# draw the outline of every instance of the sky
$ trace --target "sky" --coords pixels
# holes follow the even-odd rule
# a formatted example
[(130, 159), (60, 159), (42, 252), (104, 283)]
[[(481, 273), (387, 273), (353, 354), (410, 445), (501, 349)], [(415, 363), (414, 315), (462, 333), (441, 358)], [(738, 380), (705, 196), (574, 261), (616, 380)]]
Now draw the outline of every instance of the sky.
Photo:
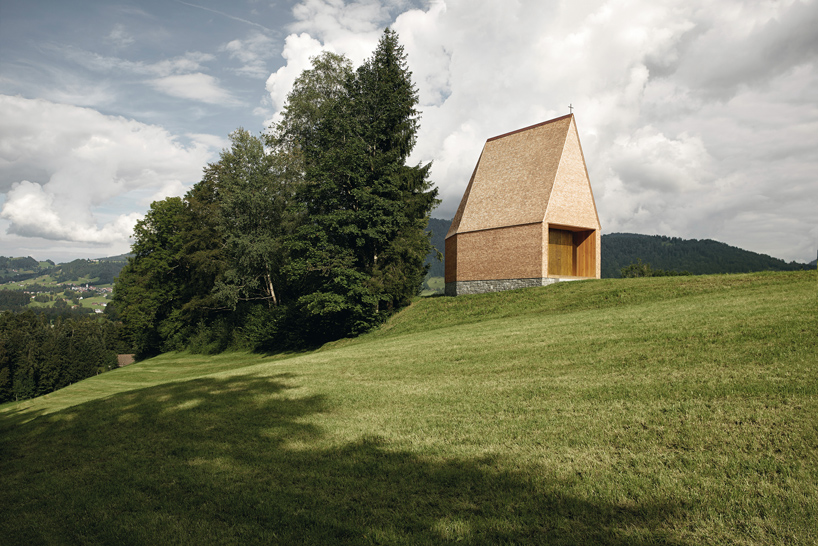
[(233, 0), (229, 2), (210, 0), (0, 0), (0, 255), (66, 261), (127, 253), (133, 228), (154, 200), (184, 194), (229, 144), (228, 134), (240, 126), (258, 135), (278, 119), (293, 81), (323, 49), (346, 55), (356, 66), (371, 55), (385, 26), (398, 31), (420, 97), (421, 125), (411, 164), (432, 162), (431, 178), (443, 200), (432, 216), (451, 219), (487, 138), (567, 114), (572, 104), (604, 234), (626, 232), (715, 240), (789, 261), (811, 262), (818, 246), (818, 0), (559, 0)]

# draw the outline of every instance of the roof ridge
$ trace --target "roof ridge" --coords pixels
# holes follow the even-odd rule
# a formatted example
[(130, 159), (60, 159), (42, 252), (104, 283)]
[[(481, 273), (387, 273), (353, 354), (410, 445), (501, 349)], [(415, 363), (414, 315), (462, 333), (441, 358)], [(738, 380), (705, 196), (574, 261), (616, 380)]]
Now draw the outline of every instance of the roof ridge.
[(573, 117), (573, 113), (569, 113), (569, 114), (543, 122), (519, 129), (513, 131), (489, 138), (486, 142), (490, 142), (508, 136), (518, 133), (526, 131), (546, 125), (555, 122), (560, 121), (566, 118)]

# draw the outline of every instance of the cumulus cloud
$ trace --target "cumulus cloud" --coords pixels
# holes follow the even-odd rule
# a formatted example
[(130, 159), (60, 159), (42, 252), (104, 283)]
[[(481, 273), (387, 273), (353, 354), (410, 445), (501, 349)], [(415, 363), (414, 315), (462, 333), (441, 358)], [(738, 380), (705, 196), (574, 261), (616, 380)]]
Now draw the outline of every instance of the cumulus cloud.
[(96, 226), (93, 222), (89, 211), (71, 211), (69, 207), (74, 205), (73, 200), (63, 203), (56, 202), (59, 196), (48, 191), (41, 185), (24, 180), (14, 185), (7, 195), (6, 202), (0, 215), (11, 222), (8, 232), (15, 235), (65, 241), (93, 243), (110, 243), (121, 242), (131, 236), (135, 224), (141, 216), (137, 213), (123, 214), (112, 222), (102, 226)]
[[(282, 55), (287, 62), (267, 79), (266, 88), (278, 115), (286, 103), (286, 98), (299, 74), (304, 70), (310, 67), (310, 59), (325, 49), (334, 52), (334, 48), (324, 46), (316, 39), (305, 33), (297, 35), (291, 35), (286, 38)], [(274, 118), (273, 122), (278, 120)]]
[(383, 28), (390, 22), (391, 11), (403, 6), (371, 0), (346, 3), (342, 0), (306, 0), (293, 7), (293, 14), (296, 20), (291, 26), (293, 33), (287, 36), (281, 55), (287, 62), (268, 78), (266, 83), (275, 111), (273, 118), (264, 122), (268, 126), (278, 121), (280, 113), (295, 80), (301, 72), (311, 66), (310, 59), (325, 50), (347, 56), (354, 64), (359, 64), (373, 52)]
[[(51, 240), (122, 246), (126, 243), (140, 214), (133, 207), (143, 211), (150, 200), (179, 194), (200, 178), (202, 168), (213, 155), (213, 139), (199, 134), (187, 148), (164, 129), (119, 117), (107, 116), (91, 109), (0, 94), (0, 116), (5, 121), (0, 128), (0, 190), (5, 196), (0, 215), (6, 227), (7, 235)], [(129, 202), (129, 207), (121, 207), (121, 201)], [(133, 197), (145, 196), (135, 204)], [(107, 221), (100, 223), (99, 217), (105, 217)]]
[(371, 53), (383, 27), (390, 24), (401, 36), (420, 95), (423, 117), (417, 146), (411, 161), (434, 161), (432, 175), (444, 200), (436, 216), (452, 217), (486, 138), (567, 113), (573, 103), (604, 231), (633, 231), (715, 239), (783, 258), (804, 260), (815, 253), (814, 214), (804, 208), (818, 193), (818, 128), (816, 59), (818, 55), (818, 2), (792, 0), (762, 3), (673, 0), (664, 2), (597, 0), (581, 3), (546, 1), (442, 0), (420, 9), (385, 1), (304, 0), (292, 10), (296, 20), (281, 52), (287, 63), (266, 81), (273, 108), (280, 112), (293, 81), (321, 48), (345, 54), (357, 64)]

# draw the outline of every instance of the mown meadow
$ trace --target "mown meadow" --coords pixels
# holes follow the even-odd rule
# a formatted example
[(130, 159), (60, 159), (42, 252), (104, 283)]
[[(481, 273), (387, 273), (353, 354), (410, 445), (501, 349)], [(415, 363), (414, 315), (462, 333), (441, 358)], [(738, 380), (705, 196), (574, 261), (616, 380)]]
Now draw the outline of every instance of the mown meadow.
[(799, 272), (581, 281), (528, 290), (454, 298), (422, 298), (370, 334), (329, 344), (313, 352), (275, 355), (232, 353), (210, 356), (171, 353), (95, 377), (37, 399), (0, 406), (0, 541), (4, 544), (738, 544), (815, 544), (818, 540), (818, 273)]

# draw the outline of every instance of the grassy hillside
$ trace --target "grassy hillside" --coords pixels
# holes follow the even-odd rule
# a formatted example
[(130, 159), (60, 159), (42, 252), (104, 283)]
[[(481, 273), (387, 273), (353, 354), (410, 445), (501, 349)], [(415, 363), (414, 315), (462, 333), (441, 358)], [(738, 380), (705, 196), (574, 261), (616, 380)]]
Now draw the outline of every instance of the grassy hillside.
[(98, 543), (347, 544), (814, 544), (818, 539), (818, 273), (806, 272), (589, 281), (497, 294), (420, 300), (376, 332), (309, 353), (268, 357), (236, 353), (210, 357), (172, 354), (114, 371), (29, 402), (0, 406), (0, 536), (5, 544)]

